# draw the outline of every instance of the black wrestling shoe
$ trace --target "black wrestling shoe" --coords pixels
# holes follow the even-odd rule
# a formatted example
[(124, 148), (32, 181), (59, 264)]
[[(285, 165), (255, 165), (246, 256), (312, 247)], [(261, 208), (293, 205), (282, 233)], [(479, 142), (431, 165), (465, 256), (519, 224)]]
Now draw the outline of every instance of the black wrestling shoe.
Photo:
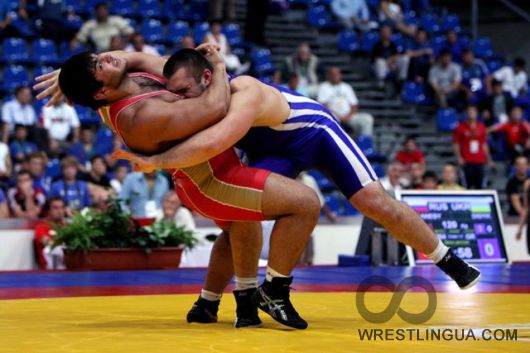
[(441, 261), (436, 264), (439, 268), (455, 281), (460, 288), (461, 289), (468, 289), (472, 287), (477, 284), (480, 279), (481, 275), (480, 271), (475, 267), (467, 263), (456, 255), (454, 253), (450, 248)]
[(258, 310), (253, 298), (258, 288), (251, 288), (244, 290), (234, 290), (233, 293), (235, 297), (237, 307), (236, 312), (235, 328), (242, 328), (259, 327), (262, 323), (258, 315)]
[(294, 308), (289, 298), (290, 292), (290, 284), (292, 283), (293, 277), (280, 278), (281, 277), (274, 277), (271, 282), (265, 281), (258, 289), (254, 297), (258, 308), (270, 315), (275, 320), (284, 325), (298, 329), (306, 329), (308, 325), (306, 321), (302, 319)]
[(190, 310), (187, 315), (187, 322), (190, 323), (194, 322), (201, 323), (217, 323), (217, 314), (220, 302), (220, 300), (214, 301), (209, 301), (200, 297), (196, 302), (195, 302)]

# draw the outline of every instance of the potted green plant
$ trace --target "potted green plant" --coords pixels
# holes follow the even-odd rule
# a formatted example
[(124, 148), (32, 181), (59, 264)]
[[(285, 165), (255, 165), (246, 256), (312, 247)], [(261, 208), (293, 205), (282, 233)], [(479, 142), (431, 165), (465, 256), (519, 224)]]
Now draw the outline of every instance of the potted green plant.
[(86, 209), (81, 212), (76, 212), (70, 224), (54, 227), (56, 234), (54, 238), (54, 246), (63, 246), (65, 250), (65, 266), (71, 270), (110, 270), (178, 268), (183, 249), (187, 248), (191, 249), (197, 243), (192, 232), (181, 227), (177, 227), (174, 222), (164, 221), (159, 221), (148, 226), (142, 227), (132, 219), (130, 215), (122, 210), (119, 201), (115, 200), (111, 202), (108, 209), (105, 213), (95, 209)]

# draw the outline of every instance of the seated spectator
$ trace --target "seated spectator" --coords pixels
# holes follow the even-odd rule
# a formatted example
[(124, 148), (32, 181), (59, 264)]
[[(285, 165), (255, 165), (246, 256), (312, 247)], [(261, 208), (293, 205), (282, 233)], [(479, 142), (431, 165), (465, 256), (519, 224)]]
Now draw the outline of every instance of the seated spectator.
[(61, 160), (64, 155), (59, 144), (56, 140), (50, 140), (49, 149), (47, 155), (48, 159), (46, 167), (46, 176), (52, 179), (57, 179), (62, 175), (61, 166)]
[(380, 4), (379, 13), (379, 21), (386, 24), (391, 26), (401, 32), (409, 36), (414, 36), (416, 30), (416, 26), (412, 24), (406, 24), (404, 21), (404, 16), (400, 5), (397, 0), (381, 0)]
[(125, 165), (117, 165), (114, 169), (114, 176), (111, 180), (110, 183), (113, 190), (114, 190), (116, 194), (119, 194), (121, 191), (123, 183), (129, 171), (128, 167)]
[(527, 75), (525, 71), (526, 61), (522, 58), (515, 58), (513, 62), (513, 67), (507, 66), (501, 68), (493, 74), (494, 78), (502, 83), (503, 87), (503, 91), (508, 92), (512, 95), (513, 98), (516, 98), (525, 94), (528, 90), (527, 83), (528, 79)]
[(413, 190), (420, 189), (423, 181), (423, 175), (425, 172), (425, 164), (417, 163), (413, 162), (415, 163), (410, 164), (408, 188)]
[(6, 195), (3, 189), (0, 189), (0, 219), (4, 219), (9, 218), (10, 214), (9, 213), (9, 209), (8, 207)]
[(91, 167), (89, 172), (86, 174), (85, 181), (91, 184), (101, 187), (106, 188), (110, 188), (111, 186), (109, 177), (107, 175), (107, 166), (105, 161), (103, 157), (99, 155), (95, 155), (90, 159), (90, 163)]
[(52, 226), (61, 226), (67, 224), (66, 217), (66, 202), (60, 197), (53, 197), (48, 199), (44, 207), (44, 211), (45, 219), (37, 224), (35, 227), (35, 248), (37, 255), (37, 261), (41, 269), (59, 269), (64, 268), (62, 253), (62, 249), (59, 253), (56, 249), (60, 249), (60, 247), (53, 249), (51, 247), (53, 238), (56, 234)]
[(286, 82), (293, 73), (297, 74), (299, 81), (299, 85), (303, 86), (309, 93), (310, 97), (315, 97), (317, 92), (319, 80), (318, 81), (319, 59), (311, 53), (311, 49), (307, 43), (302, 43), (298, 48), (297, 53), (286, 58), (281, 69), (276, 72), (274, 76), (274, 83), (279, 84)]
[(145, 39), (141, 33), (136, 32), (132, 35), (131, 40), (131, 44), (129, 44), (125, 47), (125, 51), (128, 52), (140, 52), (156, 56), (160, 56), (160, 53), (152, 46), (145, 43)]
[(196, 46), (195, 40), (194, 40), (193, 36), (189, 35), (185, 35), (187, 36), (182, 37), (180, 45), (181, 50), (182, 49), (194, 49)]
[(68, 154), (72, 155), (78, 160), (81, 165), (81, 170), (85, 171), (88, 166), (89, 161), (96, 153), (96, 147), (94, 144), (94, 133), (91, 127), (87, 126), (83, 126), (81, 129), (80, 140), (79, 142), (72, 144), (68, 150)]
[(439, 181), (438, 182), (438, 177), (434, 171), (431, 171), (427, 170), (423, 175), (422, 179), (421, 190), (437, 190)]
[(402, 189), (401, 180), (403, 176), (404, 172), (404, 167), (399, 163), (395, 162), (390, 164), (387, 168), (387, 172), (385, 176), (380, 179), (381, 184), (385, 190), (389, 193), (393, 195), (395, 191)]
[(169, 191), (169, 185), (167, 180), (164, 176), (157, 172), (149, 173), (138, 172), (127, 175), (124, 181), (118, 198), (123, 201), (125, 209), (129, 209), (133, 217), (143, 217), (154, 218), (161, 208), (164, 195)]
[(458, 184), (458, 180), (457, 167), (454, 163), (446, 163), (442, 171), (442, 180), (438, 187), (439, 190), (451, 190), (456, 191), (465, 190), (465, 188)]
[(405, 54), (401, 56), (395, 43), (391, 41), (392, 31), (388, 25), (383, 25), (380, 29), (381, 38), (374, 46), (372, 50), (371, 57), (374, 64), (374, 68), (376, 77), (379, 82), (380, 86), (383, 86), (385, 80), (389, 74), (392, 74), (393, 78), (403, 82), (407, 78), (408, 62), (408, 58)]
[(7, 196), (12, 215), (16, 218), (31, 219), (37, 218), (41, 213), (43, 207), (46, 201), (46, 197), (43, 191), (37, 187), (33, 187), (33, 180), (30, 173), (24, 170), (22, 170), (17, 173), (16, 180), (16, 186), (8, 190)]
[(339, 121), (346, 131), (353, 132), (357, 135), (362, 135), (373, 136), (373, 131), (374, 119), (372, 115), (364, 113), (358, 113), (358, 100), (351, 86), (342, 81), (342, 75), (339, 67), (333, 66), (327, 70), (327, 81), (320, 84), (317, 96), (317, 100), (327, 108)]
[(413, 80), (417, 82), (423, 82), (427, 80), (429, 70), (432, 64), (434, 64), (434, 53), (428, 42), (428, 32), (420, 27), (416, 33), (413, 42), (406, 51), (406, 55), (409, 59), (409, 63), (407, 76), (409, 80)]
[(298, 76), (296, 73), (292, 73), (289, 78), (287, 82), (287, 88), (304, 96), (308, 97), (309, 94), (305, 86), (300, 85), (300, 81)]
[(126, 39), (122, 36), (120, 35), (116, 35), (111, 38), (109, 50), (112, 51), (123, 51), (126, 49), (127, 43)]
[(489, 128), (489, 131), (491, 131), (504, 134), (506, 148), (510, 162), (513, 163), (516, 157), (520, 155), (528, 156), (530, 153), (530, 124), (525, 120), (523, 120), (523, 112), (522, 108), (518, 106), (514, 106), (511, 111), (509, 121), (495, 125)]
[(230, 45), (225, 35), (221, 31), (221, 23), (217, 21), (212, 21), (210, 26), (210, 30), (203, 39), (203, 43), (209, 43), (217, 45), (220, 49), (219, 51), (222, 57), (224, 58), (227, 71), (231, 73), (238, 73), (241, 66), (241, 63), (239, 59), (236, 55), (232, 54)]
[(0, 0), (0, 39), (10, 37), (15, 37), (19, 36), (19, 34), (15, 27), (12, 25), (13, 19), (13, 14), (11, 13), (10, 2), (9, 0)]
[(196, 228), (195, 221), (191, 212), (187, 208), (183, 207), (181, 202), (178, 196), (175, 191), (171, 190), (164, 195), (161, 212), (156, 216), (157, 220), (163, 220), (167, 221), (174, 222), (177, 227), (183, 227), (187, 230), (194, 231)]
[(43, 126), (48, 132), (50, 139), (54, 139), (60, 142), (65, 147), (68, 143), (69, 137), (73, 143), (77, 143), (79, 139), (80, 122), (76, 111), (73, 107), (67, 104), (64, 99), (59, 99), (53, 106), (47, 107), (43, 107), (41, 117)]
[(29, 1), (33, 6), (30, 8), (27, 7), (28, 0), (20, 0), (18, 11), (21, 18), (31, 21), (32, 27), (36, 29), (40, 37), (49, 38), (55, 40), (68, 40), (74, 36), (76, 31), (70, 27), (66, 25), (65, 19), (66, 15), (64, 5), (64, 1), (60, 0), (48, 1)]
[(370, 21), (370, 13), (365, 0), (333, 0), (331, 3), (331, 9), (340, 22), (345, 28), (350, 29), (358, 28), (361, 31), (369, 31), (369, 30), (377, 27), (377, 24)]
[(79, 163), (74, 156), (67, 156), (61, 160), (62, 178), (52, 183), (50, 195), (54, 197), (58, 196), (64, 199), (68, 207), (67, 213), (70, 215), (72, 211), (79, 211), (86, 207), (90, 207), (92, 202), (90, 196), (87, 183), (85, 181), (77, 179), (78, 167)]
[(477, 105), (485, 99), (487, 92), (491, 91), (490, 87), (491, 83), (491, 78), (486, 64), (480, 59), (475, 58), (472, 50), (466, 49), (463, 53), (461, 70), (462, 68), (462, 80), (460, 86), (460, 90), (463, 101), (470, 104)]
[(45, 153), (41, 151), (37, 151), (30, 154), (28, 157), (27, 169), (30, 173), (32, 177), (34, 183), (34, 187), (40, 189), (47, 195), (49, 195), (51, 188), (51, 179), (46, 173), (47, 157)]
[(468, 106), (466, 113), (466, 120), (460, 122), (456, 129), (454, 130), (452, 140), (455, 156), (459, 164), (463, 169), (465, 180), (465, 187), (468, 189), (483, 189), (485, 182), (485, 166), (487, 163), (494, 167), (487, 142), (487, 130), (484, 124), (478, 120), (478, 109), (474, 106)]
[(119, 35), (124, 36), (130, 36), (134, 31), (127, 20), (120, 16), (109, 16), (109, 12), (107, 4), (103, 2), (95, 4), (95, 19), (91, 19), (84, 23), (77, 35), (77, 39), (84, 44), (90, 42), (94, 44), (97, 52), (104, 52), (109, 50), (112, 37)]
[(429, 82), (434, 92), (436, 101), (439, 107), (446, 108), (455, 105), (459, 88), (462, 78), (461, 69), (459, 65), (452, 62), (452, 58), (451, 53), (447, 50), (442, 50), (440, 54), (439, 62), (430, 68), (429, 75)]
[(458, 34), (454, 31), (451, 30), (446, 33), (446, 40), (443, 46), (442, 50), (446, 50), (450, 52), (452, 57), (453, 61), (457, 63), (461, 63), (462, 61), (463, 52), (469, 48), (461, 43), (459, 39)]
[(12, 175), (13, 167), (9, 146), (6, 144), (0, 141), (0, 189), (7, 190), (7, 186), (10, 179)]
[(514, 103), (511, 94), (507, 92), (503, 92), (502, 85), (500, 81), (493, 79), (491, 83), (492, 89), (492, 94), (485, 99), (482, 106), (482, 116), (487, 127), (497, 123), (504, 123), (508, 121), (509, 117), (509, 113), (512, 109)]
[(33, 126), (36, 122), (36, 116), (34, 108), (32, 104), (33, 97), (30, 88), (26, 86), (20, 86), (15, 91), (15, 99), (5, 102), (2, 107), (3, 134), (2, 141), (7, 144), (9, 140), (9, 135), (14, 132), (15, 124), (23, 125), (29, 127)]
[(514, 165), (515, 169), (515, 173), (507, 182), (506, 189), (506, 193), (508, 197), (508, 203), (509, 207), (508, 211), (508, 215), (513, 216), (521, 216), (524, 212), (524, 186), (525, 182), (528, 178), (528, 161), (527, 157), (523, 156), (518, 156), (515, 160)]
[(425, 165), (425, 161), (423, 153), (417, 146), (415, 137), (409, 134), (406, 138), (403, 144), (403, 149), (399, 151), (396, 155), (395, 159), (403, 165), (408, 169), (413, 163), (417, 163), (424, 167)]
[(27, 141), (28, 130), (26, 126), (22, 125), (16, 125), (15, 129), (14, 140), (9, 144), (10, 152), (15, 167), (19, 164), (23, 163), (30, 154), (37, 151), (38, 149), (34, 143)]

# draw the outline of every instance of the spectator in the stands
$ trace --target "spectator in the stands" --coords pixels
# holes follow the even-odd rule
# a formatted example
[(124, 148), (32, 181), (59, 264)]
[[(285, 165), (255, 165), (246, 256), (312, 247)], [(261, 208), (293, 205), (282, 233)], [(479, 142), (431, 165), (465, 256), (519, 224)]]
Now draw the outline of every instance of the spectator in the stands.
[[(68, 40), (75, 35), (75, 30), (66, 25), (65, 19), (66, 15), (65, 1), (63, 0), (36, 1), (26, 0), (20, 0), (18, 8), (18, 12), (20, 17), (26, 20), (29, 20), (33, 26), (37, 31), (39, 36), (56, 40)], [(31, 9), (27, 6), (29, 2), (32, 6)]]
[(491, 77), (488, 69), (484, 61), (475, 57), (473, 51), (469, 49), (463, 51), (462, 62), (462, 79), (460, 87), (461, 98), (464, 102), (476, 105), (481, 103), (485, 99), (487, 92), (491, 92)]
[(100, 52), (108, 51), (110, 46), (111, 38), (117, 35), (130, 36), (134, 31), (129, 22), (120, 16), (109, 16), (109, 12), (107, 4), (103, 2), (100, 2), (95, 5), (95, 18), (85, 22), (77, 34), (77, 39), (84, 44), (90, 42), (94, 44), (97, 51)]
[(0, 219), (5, 219), (10, 217), (9, 209), (7, 201), (6, 195), (3, 189), (0, 188)]
[(389, 74), (391, 74), (391, 78), (398, 81), (403, 81), (407, 78), (408, 62), (408, 57), (399, 53), (396, 44), (391, 39), (392, 31), (389, 25), (383, 25), (380, 29), (380, 40), (376, 43), (372, 49), (371, 57), (374, 64), (374, 68), (375, 74), (380, 86), (383, 86), (385, 79), (389, 79)]
[(425, 164), (417, 163), (411, 163), (408, 178), (408, 189), (417, 190), (415, 189), (420, 189), (422, 184), (423, 179), (423, 175), (425, 172), (426, 168)]
[(145, 43), (145, 41), (144, 37), (141, 33), (135, 32), (132, 36), (129, 44), (125, 47), (125, 51), (128, 52), (141, 52), (147, 54), (158, 56), (161, 54), (157, 51), (157, 49), (150, 45)]
[(187, 208), (183, 207), (181, 202), (178, 196), (175, 191), (171, 190), (165, 194), (163, 198), (162, 207), (160, 213), (156, 216), (157, 220), (163, 220), (173, 222), (179, 227), (183, 227), (187, 230), (194, 231), (196, 228), (195, 221), (191, 212)]
[(167, 179), (158, 172), (148, 173), (139, 172), (128, 174), (124, 181), (118, 198), (123, 201), (125, 208), (129, 210), (134, 217), (156, 217), (162, 206), (162, 201), (164, 196), (169, 190), (169, 185)]
[(86, 174), (85, 181), (100, 187), (106, 188), (110, 188), (111, 186), (109, 177), (107, 175), (107, 166), (105, 161), (103, 157), (99, 155), (94, 155), (90, 160), (90, 171)]
[(37, 146), (33, 143), (27, 140), (28, 133), (28, 129), (26, 126), (17, 124), (15, 127), (15, 132), (13, 141), (9, 144), (10, 152), (14, 166), (23, 163), (30, 154), (38, 150)]
[(409, 63), (407, 76), (409, 80), (413, 80), (417, 82), (423, 82), (427, 80), (429, 70), (432, 64), (434, 64), (434, 52), (428, 41), (428, 34), (425, 29), (419, 28), (416, 33), (413, 42), (408, 48), (405, 53), (409, 59)]
[(516, 157), (520, 155), (524, 155), (528, 156), (530, 153), (530, 125), (527, 121), (523, 119), (523, 112), (522, 108), (518, 106), (514, 106), (510, 113), (510, 119), (504, 123), (497, 124), (489, 128), (490, 131), (504, 134), (506, 148), (510, 162), (513, 163)]
[(61, 168), (61, 158), (65, 155), (61, 148), (60, 144), (55, 140), (50, 140), (49, 147), (47, 154), (48, 160), (46, 167), (46, 176), (54, 179), (60, 177), (62, 173)]
[(6, 190), (11, 177), (12, 176), (13, 166), (11, 157), (9, 147), (8, 145), (0, 141), (0, 189)]
[(446, 33), (446, 40), (441, 50), (446, 50), (450, 52), (452, 56), (453, 61), (457, 63), (461, 63), (462, 59), (463, 53), (468, 47), (463, 44), (460, 40), (457, 33), (451, 30)]
[(381, 184), (386, 191), (392, 194), (397, 191), (402, 189), (401, 181), (404, 174), (404, 169), (403, 164), (396, 162), (390, 164), (387, 168), (386, 175), (380, 179)]
[(397, 0), (381, 0), (379, 10), (379, 21), (386, 24), (391, 26), (404, 34), (411, 36), (415, 34), (416, 30), (416, 26), (413, 24), (408, 24), (404, 22), (404, 17), (403, 12), (400, 5)]
[(454, 131), (452, 139), (454, 153), (459, 164), (463, 169), (465, 180), (465, 187), (468, 189), (483, 189), (485, 182), (485, 166), (489, 164), (493, 167), (494, 165), (489, 150), (487, 142), (487, 130), (484, 124), (478, 120), (478, 111), (476, 107), (469, 105), (466, 111), (466, 119), (460, 123)]
[(210, 25), (210, 31), (206, 33), (203, 39), (203, 43), (210, 43), (219, 46), (220, 49), (219, 52), (224, 59), (227, 71), (233, 73), (238, 73), (241, 66), (241, 63), (236, 55), (232, 54), (230, 45), (226, 37), (222, 32), (221, 22), (217, 21), (212, 21)]
[(452, 62), (452, 56), (449, 51), (445, 49), (441, 51), (438, 63), (432, 66), (429, 72), (429, 82), (434, 92), (436, 101), (439, 107), (445, 108), (452, 106), (456, 103), (458, 91), (462, 78), (461, 69), (460, 65)]
[(422, 179), (422, 183), (420, 189), (425, 190), (437, 190), (438, 188), (438, 184), (439, 182), (437, 174), (433, 171), (427, 170), (423, 175)]
[(52, 196), (59, 196), (63, 198), (67, 204), (69, 214), (74, 210), (80, 210), (86, 207), (91, 207), (91, 200), (87, 184), (85, 181), (77, 179), (78, 167), (79, 163), (74, 156), (66, 156), (61, 160), (62, 178), (52, 183), (50, 195)]
[(465, 188), (458, 183), (458, 177), (457, 166), (450, 162), (444, 165), (442, 172), (442, 178), (441, 182), (438, 186), (438, 190), (450, 190), (455, 191), (464, 190)]
[(311, 97), (316, 96), (319, 81), (318, 77), (319, 63), (319, 59), (315, 55), (311, 53), (311, 49), (307, 43), (301, 43), (298, 48), (297, 53), (286, 58), (281, 69), (276, 72), (274, 76), (274, 82), (278, 84), (287, 81), (292, 73), (296, 73), (299, 78), (299, 84), (305, 88), (309, 93)]
[(28, 157), (27, 164), (27, 169), (30, 173), (32, 177), (34, 182), (34, 186), (39, 188), (47, 195), (51, 192), (51, 179), (46, 173), (47, 157), (45, 153), (41, 151), (31, 153)]
[(41, 213), (42, 208), (46, 201), (46, 197), (43, 191), (37, 187), (34, 187), (32, 178), (30, 173), (25, 170), (20, 170), (16, 176), (16, 186), (8, 190), (7, 196), (12, 215), (16, 218), (31, 219), (37, 218)]
[(12, 25), (13, 21), (13, 16), (11, 12), (11, 8), (10, 7), (11, 1), (7, 0), (0, 0), (0, 39), (7, 37), (15, 37), (19, 35), (19, 34), (15, 27)]
[(332, 66), (327, 71), (327, 81), (321, 83), (318, 89), (317, 100), (333, 113), (334, 115), (348, 132), (353, 132), (357, 135), (373, 136), (373, 131), (374, 119), (372, 115), (358, 112), (358, 100), (352, 88), (349, 84), (342, 81), (342, 74), (340, 68), (336, 66)]
[(512, 109), (514, 103), (511, 94), (507, 92), (503, 92), (502, 83), (494, 78), (491, 83), (492, 90), (492, 94), (484, 100), (482, 110), (482, 116), (487, 127), (497, 123), (504, 123), (508, 121), (509, 117), (509, 113)]
[(50, 248), (52, 241), (56, 233), (52, 226), (61, 226), (67, 224), (66, 217), (66, 202), (60, 197), (54, 197), (49, 199), (48, 199), (44, 207), (44, 213), (45, 219), (38, 223), (35, 227), (35, 248), (37, 256), (37, 260), (40, 268), (45, 269), (59, 269), (62, 262), (62, 258), (60, 254)]
[(127, 44), (127, 40), (121, 35), (116, 35), (111, 38), (109, 49), (111, 51), (124, 51), (126, 48)]
[(528, 161), (527, 157), (523, 156), (519, 156), (515, 159), (514, 166), (515, 172), (513, 176), (509, 178), (507, 182), (506, 189), (506, 194), (508, 197), (508, 215), (513, 216), (521, 216), (524, 211), (524, 184), (528, 177)]
[(127, 166), (125, 165), (117, 165), (114, 169), (114, 176), (111, 180), (110, 182), (112, 189), (116, 192), (114, 193), (119, 194), (122, 188), (123, 183), (129, 171)]
[(235, 0), (209, 0), (209, 16), (210, 20), (222, 21), (229, 22), (233, 22), (235, 19)]
[(3, 134), (2, 141), (7, 144), (9, 140), (9, 135), (13, 133), (15, 125), (18, 124), (30, 127), (36, 123), (36, 114), (32, 103), (33, 97), (30, 88), (26, 86), (20, 86), (15, 91), (15, 98), (4, 103), (2, 107)]
[(370, 21), (370, 12), (365, 0), (333, 0), (331, 3), (331, 9), (342, 25), (348, 29), (358, 29), (362, 31), (367, 31), (376, 27), (378, 25)]
[(416, 137), (412, 135), (408, 135), (403, 143), (403, 147), (396, 155), (396, 161), (400, 162), (403, 165), (408, 169), (413, 163), (417, 163), (425, 167), (425, 161), (423, 152), (417, 147), (416, 141)]
[(493, 74), (494, 78), (502, 83), (503, 87), (503, 91), (509, 92), (513, 98), (524, 95), (528, 89), (527, 83), (528, 79), (527, 75), (525, 71), (526, 61), (522, 58), (515, 58), (513, 62), (513, 66), (505, 66), (501, 68)]
[(195, 40), (194, 40), (193, 36), (189, 35), (185, 35), (187, 36), (182, 37), (180, 45), (181, 50), (182, 49), (194, 49), (196, 46)]
[(60, 99), (52, 106), (43, 108), (41, 116), (43, 126), (48, 132), (50, 139), (54, 139), (60, 142), (65, 148), (68, 144), (68, 140), (70, 139), (72, 143), (77, 143), (79, 139), (80, 122), (75, 108), (67, 104), (64, 99)]
[(71, 145), (68, 151), (69, 154), (74, 156), (78, 160), (81, 165), (81, 170), (83, 171), (86, 169), (88, 161), (96, 154), (96, 147), (94, 144), (94, 132), (90, 126), (82, 126), (80, 135), (80, 141)]
[(287, 82), (286, 87), (293, 91), (294, 91), (304, 96), (308, 97), (309, 94), (305, 86), (300, 85), (300, 81), (298, 76), (296, 73), (292, 73), (289, 77), (288, 81)]

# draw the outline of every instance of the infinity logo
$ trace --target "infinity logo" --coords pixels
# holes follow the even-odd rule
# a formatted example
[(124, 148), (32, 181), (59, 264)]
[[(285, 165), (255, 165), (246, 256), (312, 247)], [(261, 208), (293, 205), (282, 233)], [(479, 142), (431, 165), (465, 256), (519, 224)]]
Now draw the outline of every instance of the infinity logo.
[[(374, 323), (384, 323), (388, 321), (397, 313), (401, 319), (411, 324), (420, 324), (425, 322), (432, 318), (437, 306), (437, 296), (433, 285), (423, 277), (411, 276), (404, 279), (399, 283), (397, 287), (388, 278), (381, 276), (370, 276), (361, 282), (356, 293), (356, 304), (360, 315), (369, 322)], [(365, 304), (365, 294), (370, 288), (377, 286), (382, 286), (394, 293), (387, 308), (381, 312), (372, 312), (368, 310)], [(406, 291), (414, 287), (419, 287), (425, 290), (428, 296), (428, 304), (425, 310), (420, 313), (411, 313), (406, 311), (399, 307)]]

